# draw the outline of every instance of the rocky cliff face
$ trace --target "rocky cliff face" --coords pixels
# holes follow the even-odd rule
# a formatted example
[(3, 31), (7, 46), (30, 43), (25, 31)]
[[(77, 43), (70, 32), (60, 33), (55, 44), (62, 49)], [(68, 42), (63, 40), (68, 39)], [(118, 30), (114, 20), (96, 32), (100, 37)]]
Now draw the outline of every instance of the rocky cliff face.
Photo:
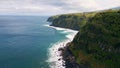
[(51, 26), (61, 27), (66, 28), (73, 29), (74, 30), (78, 30), (86, 24), (86, 22), (88, 22), (90, 18), (94, 16), (96, 14), (94, 13), (82, 13), (84, 14), (80, 13), (75, 13), (77, 14), (67, 14), (61, 15), (53, 16), (49, 18), (48, 19), (49, 22), (52, 22)]
[(109, 10), (107, 11), (95, 13), (77, 14), (73, 14), (63, 15), (51, 17), (47, 20), (54, 23), (51, 24), (51, 25), (61, 27), (73, 29), (78, 30), (80, 31), (78, 33), (73, 40), (69, 45), (69, 47), (67, 47), (74, 56), (76, 60), (77, 63), (81, 65), (81, 64), (84, 65), (88, 64), (90, 68), (119, 68), (120, 66), (120, 33), (120, 10)]

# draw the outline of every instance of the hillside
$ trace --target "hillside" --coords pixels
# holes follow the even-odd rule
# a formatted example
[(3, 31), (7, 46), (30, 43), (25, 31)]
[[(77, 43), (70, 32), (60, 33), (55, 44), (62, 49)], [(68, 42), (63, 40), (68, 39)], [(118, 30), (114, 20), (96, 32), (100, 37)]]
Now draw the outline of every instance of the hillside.
[(78, 62), (80, 65), (81, 63), (84, 64), (88, 63), (90, 64), (92, 68), (119, 68), (120, 66), (120, 11), (115, 11), (113, 12), (104, 12), (98, 13), (91, 19), (90, 23), (88, 23), (82, 28), (81, 28), (79, 32), (74, 39), (71, 44), (69, 48), (70, 48), (74, 55), (75, 55)]
[(108, 11), (100, 12), (83, 13), (71, 14), (59, 15), (48, 18), (50, 19), (47, 20), (53, 23), (50, 25), (54, 26), (68, 28), (76, 30), (80, 30), (79, 31), (73, 40), (69, 45), (69, 47), (67, 47), (71, 52), (74, 56), (78, 64), (83, 65), (88, 65), (89, 67), (90, 68), (120, 68), (120, 10), (106, 10)]
[(72, 14), (66, 14), (53, 16), (48, 19), (49, 22), (52, 22), (51, 26), (54, 26), (66, 28), (77, 30), (78, 30), (86, 24), (86, 22), (88, 22), (90, 18), (91, 18), (97, 13), (74, 13)]

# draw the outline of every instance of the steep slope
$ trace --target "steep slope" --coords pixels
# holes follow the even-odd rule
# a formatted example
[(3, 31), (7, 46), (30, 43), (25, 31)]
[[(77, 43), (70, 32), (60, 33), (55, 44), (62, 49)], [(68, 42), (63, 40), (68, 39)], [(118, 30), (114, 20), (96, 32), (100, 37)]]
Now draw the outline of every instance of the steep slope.
[(119, 68), (120, 66), (120, 11), (113, 11), (111, 12), (102, 12), (98, 13), (92, 18), (91, 19), (90, 23), (88, 23), (82, 28), (81, 29), (77, 35), (76, 35), (69, 48), (75, 56), (79, 64), (86, 64), (86, 63), (90, 65), (93, 68)]
[[(96, 12), (84, 13), (68, 14), (53, 16), (48, 19), (49, 22), (52, 22), (52, 24), (50, 25), (54, 26), (68, 28), (76, 30), (80, 30), (79, 31), (71, 43), (70, 42), (68, 47), (67, 45), (67, 50), (68, 50), (74, 55), (76, 62), (84, 67), (85, 66), (87, 66), (89, 68), (120, 68), (120, 10), (106, 10), (108, 11)], [(66, 53), (65, 51), (64, 53)]]
[(86, 24), (86, 22), (88, 22), (90, 18), (91, 18), (97, 13), (93, 12), (95, 13), (79, 13), (69, 14), (59, 15), (53, 16), (48, 19), (49, 22), (52, 22), (51, 26), (61, 27), (66, 28), (77, 30), (78, 30)]

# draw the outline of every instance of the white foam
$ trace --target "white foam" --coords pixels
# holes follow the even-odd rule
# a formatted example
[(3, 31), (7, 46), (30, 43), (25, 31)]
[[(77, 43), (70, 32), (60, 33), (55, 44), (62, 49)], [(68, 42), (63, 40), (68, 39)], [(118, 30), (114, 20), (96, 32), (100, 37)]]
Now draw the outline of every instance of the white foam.
[(66, 35), (67, 38), (72, 41), (73, 39), (73, 35)]
[(67, 32), (78, 32), (78, 31), (70, 29), (64, 28), (59, 27), (51, 26), (48, 24), (47, 24), (42, 25), (45, 26), (53, 28), (57, 30), (63, 30)]
[[(74, 37), (78, 31), (76, 31), (68, 29), (56, 27), (47, 25), (45, 25), (43, 26), (51, 27), (57, 30), (62, 30), (63, 32), (61, 33), (65, 33), (67, 38), (67, 39), (62, 40), (57, 42), (53, 44), (50, 45), (52, 45), (48, 50), (48, 54), (49, 58), (48, 58), (47, 62), (49, 62), (50, 68), (65, 68), (63, 65), (65, 61), (60, 58), (62, 58), (62, 56), (60, 56), (61, 52), (57, 50), (60, 48), (66, 47), (65, 46), (66, 44), (72, 40), (73, 40)], [(58, 59), (61, 59), (61, 60), (58, 61)]]
[(46, 26), (49, 27), (49, 24), (45, 24), (42, 26)]
[[(52, 44), (51, 43), (52, 47), (50, 47), (48, 51), (49, 51), (48, 57), (49, 55), (49, 57), (47, 61), (47, 62), (51, 63), (49, 64), (50, 66), (50, 68), (65, 68), (63, 65), (65, 61), (62, 60), (62, 59), (62, 55), (61, 57), (60, 54), (61, 52), (57, 50), (60, 48), (65, 46), (65, 44), (69, 41), (67, 40), (63, 40), (65, 41), (60, 41), (54, 44)], [(60, 59), (61, 59), (61, 60), (57, 60)]]

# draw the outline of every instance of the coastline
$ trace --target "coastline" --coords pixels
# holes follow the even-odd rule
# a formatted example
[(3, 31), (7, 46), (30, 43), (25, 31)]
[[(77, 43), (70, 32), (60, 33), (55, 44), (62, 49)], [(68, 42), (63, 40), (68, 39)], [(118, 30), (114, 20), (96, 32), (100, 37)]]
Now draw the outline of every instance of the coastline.
[[(120, 50), (119, 43), (120, 45), (119, 37), (120, 39), (119, 31), (118, 27), (119, 28), (118, 24), (119, 20), (119, 10), (107, 10), (96, 13), (97, 12), (84, 13), (66, 14), (65, 14), (54, 16), (49, 17), (47, 21), (53, 23), (50, 25), (64, 28), (77, 29), (77, 25), (79, 29), (77, 30), (80, 30), (78, 34), (77, 34), (72, 42), (68, 43), (65, 47), (61, 48), (59, 48), (59, 51), (62, 51), (62, 56), (65, 61), (66, 68), (109, 68), (119, 68), (119, 64), (120, 65), (118, 62), (120, 61), (118, 59), (120, 58), (119, 53), (120, 53), (119, 48)], [(76, 62), (78, 63), (78, 66), (76, 67), (75, 66)], [(114, 17), (116, 19), (111, 19)], [(107, 13), (110, 12), (112, 13)]]
[(50, 68), (67, 68), (66, 64), (66, 60), (63, 58), (65, 58), (62, 53), (64, 52), (59, 49), (63, 48), (62, 49), (66, 48), (68, 43), (72, 41), (74, 37), (77, 33), (78, 31), (73, 30), (64, 28), (57, 27), (48, 25), (43, 25), (45, 26), (56, 29), (57, 30), (62, 30), (63, 32), (61, 33), (70, 33), (65, 36), (67, 39), (62, 40), (57, 42), (53, 44), (52, 45), (51, 43), (52, 47), (50, 47), (48, 51), (49, 51), (49, 55), (48, 53), (49, 57), (50, 58), (46, 61), (52, 63), (48, 65), (50, 65)]

